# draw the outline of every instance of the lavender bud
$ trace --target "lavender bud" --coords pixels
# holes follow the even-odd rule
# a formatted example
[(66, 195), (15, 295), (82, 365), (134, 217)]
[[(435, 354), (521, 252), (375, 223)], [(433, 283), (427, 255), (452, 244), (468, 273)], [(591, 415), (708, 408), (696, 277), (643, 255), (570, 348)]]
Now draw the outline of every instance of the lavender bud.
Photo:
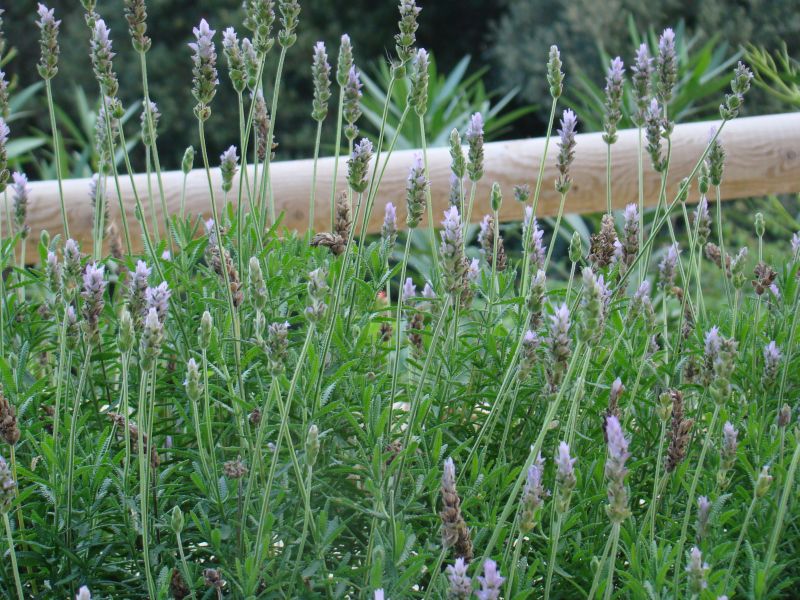
[(717, 475), (717, 481), (721, 488), (725, 489), (730, 482), (728, 474), (735, 464), (738, 446), (738, 433), (731, 423), (726, 421), (723, 427), (723, 436), (721, 452), (720, 465)]
[(201, 349), (207, 350), (210, 345), (213, 328), (213, 321), (210, 312), (206, 310), (202, 315), (199, 330), (199, 344)]
[(705, 163), (707, 164), (709, 175), (709, 179), (712, 185), (720, 187), (723, 174), (726, 155), (719, 136), (715, 136), (716, 132), (716, 128), (712, 127), (709, 133), (709, 139), (710, 145)]
[(313, 101), (312, 118), (321, 123), (326, 118), (328, 111), (328, 104), (331, 94), (330, 90), (331, 84), (331, 68), (329, 64), (325, 44), (320, 41), (315, 44), (314, 49), (312, 65), (312, 76), (314, 84), (314, 97)]
[(707, 576), (710, 570), (709, 565), (702, 560), (702, 553), (697, 547), (693, 547), (689, 554), (689, 561), (686, 568), (689, 580), (689, 588), (695, 594), (700, 594), (708, 587)]
[(6, 514), (10, 509), (16, 495), (16, 485), (10, 468), (4, 458), (0, 455), (0, 513)]
[(644, 115), (647, 108), (648, 100), (652, 93), (652, 84), (653, 60), (650, 56), (648, 45), (646, 43), (642, 43), (637, 50), (633, 68), (632, 69), (632, 88), (634, 101), (637, 107), (637, 110), (634, 116), (634, 123), (641, 128), (644, 122)]
[(451, 160), (451, 170), (459, 182), (462, 180), (466, 172), (466, 161), (464, 156), (460, 134), (457, 129), (454, 128), (451, 132), (449, 139), (449, 143)]
[(557, 468), (556, 473), (557, 494), (556, 505), (556, 510), (560, 513), (564, 513), (569, 509), (570, 499), (576, 484), (576, 479), (574, 471), (574, 464), (577, 459), (570, 457), (570, 450), (568, 444), (562, 440), (559, 445), (555, 460)]
[(161, 346), (163, 339), (163, 325), (159, 319), (158, 314), (155, 308), (150, 308), (145, 319), (144, 326), (140, 342), (140, 358), (142, 369), (146, 371), (150, 371), (154, 369), (157, 360), (161, 352)]
[(604, 280), (603, 275), (596, 275), (591, 268), (585, 267), (582, 272), (584, 291), (581, 301), (582, 314), (580, 336), (586, 341), (596, 341), (601, 338), (604, 330), (607, 309), (611, 293)]
[(532, 325), (535, 329), (541, 322), (541, 315), (544, 305), (544, 299), (546, 292), (546, 274), (540, 268), (532, 278), (529, 292), (526, 301), (526, 306), (531, 316), (532, 321)]
[(562, 62), (561, 64), (559, 48), (553, 44), (549, 51), (549, 57), (547, 65), (547, 79), (549, 86), (551, 96), (556, 99), (562, 95), (564, 74), (561, 70)]
[(457, 558), (453, 565), (449, 565), (446, 569), (449, 583), (448, 595), (447, 596), (448, 600), (468, 600), (472, 595), (472, 581), (467, 575), (467, 564), (463, 558)]
[(225, 193), (231, 191), (233, 179), (238, 171), (238, 158), (236, 146), (232, 145), (220, 155), (220, 169), (222, 177), (222, 188)]
[(416, 286), (413, 282), (412, 278), (408, 277), (403, 285), (401, 298), (404, 302), (408, 303), (411, 298), (417, 297), (417, 291)]
[(48, 9), (45, 5), (40, 3), (37, 10), (39, 18), (36, 24), (40, 30), (40, 60), (38, 64), (38, 70), (39, 74), (43, 79), (48, 80), (52, 79), (58, 73), (58, 59), (59, 51), (58, 38), (59, 28), (61, 21), (54, 18), (54, 9)]
[(258, 78), (260, 65), (260, 61), (255, 48), (249, 38), (242, 38), (241, 47), (242, 57), (244, 64), (244, 70), (246, 74), (246, 81), (247, 87), (252, 93), (257, 91)]
[(106, 283), (104, 275), (104, 266), (95, 263), (87, 265), (83, 279), (83, 289), (81, 295), (84, 301), (83, 307), (84, 331), (87, 337), (87, 343), (96, 343), (99, 339), (99, 317), (104, 305), (104, 295), (106, 287)]
[(308, 294), (309, 294), (310, 304), (306, 309), (306, 317), (313, 322), (319, 321), (323, 319), (327, 310), (327, 304), (325, 304), (324, 299), (329, 289), (327, 282), (327, 274), (324, 269), (318, 268), (309, 273)]
[[(0, 69), (0, 118), (7, 119), (9, 115), (9, 95), (8, 86), (9, 84), (5, 72)], [(0, 56), (2, 53), (2, 46), (4, 45), (2, 41), (2, 36), (0, 33)]]
[(452, 171), (450, 174), (450, 184), (449, 191), (448, 206), (455, 206), (457, 207), (461, 205), (461, 194), (463, 183)]
[(460, 507), (461, 501), (456, 488), (456, 477), (455, 466), (452, 458), (448, 457), (444, 463), (441, 485), (441, 491), (443, 507), (440, 516), (442, 520), (442, 541), (445, 548), (453, 548), (457, 558), (463, 558), (467, 563), (473, 559), (473, 548), (468, 529), (462, 515)]
[(626, 265), (631, 265), (635, 259), (639, 251), (639, 214), (637, 206), (634, 202), (626, 206), (624, 213), (624, 220), (622, 242), (623, 260)]
[(474, 113), (470, 119), (470, 122), (465, 135), (469, 147), (468, 152), (468, 157), (467, 172), (471, 181), (476, 182), (482, 178), (484, 166), (484, 122), (481, 113)]
[(411, 77), (411, 90), (409, 96), (409, 102), (414, 109), (418, 116), (423, 116), (427, 110), (429, 75), (429, 62), (427, 50), (419, 49), (416, 54), (413, 64), (413, 69)]
[(282, 27), (278, 34), (278, 40), (281, 47), (288, 48), (295, 44), (297, 39), (296, 31), (299, 21), (299, 16), (301, 9), (299, 2), (296, 0), (279, 0), (278, 4), (281, 15), (281, 21)]
[(478, 576), (478, 581), (482, 587), (474, 593), (479, 600), (499, 600), (502, 585), (505, 580), (500, 574), (495, 561), (488, 559), (483, 564), (483, 576)]
[(623, 88), (624, 67), (623, 62), (619, 56), (612, 60), (606, 76), (605, 97), (605, 108), (604, 131), (603, 138), (606, 143), (610, 145), (617, 141), (617, 127), (621, 117), (621, 107)]
[(419, 224), (421, 220), (427, 205), (426, 196), (430, 183), (426, 176), (422, 155), (421, 153), (416, 153), (408, 175), (406, 188), (407, 210), (407, 226), (412, 229), (416, 228)]
[(444, 219), (442, 223), (440, 254), (442, 262), (442, 273), (444, 278), (445, 288), (449, 293), (454, 294), (462, 287), (466, 271), (464, 252), (463, 230), (460, 215), (457, 207), (453, 206), (444, 212)]
[(787, 427), (791, 421), (792, 414), (792, 410), (788, 403), (784, 403), (778, 413), (777, 421), (778, 427), (783, 428)]
[(701, 496), (698, 498), (697, 519), (696, 529), (698, 541), (702, 541), (708, 533), (709, 518), (712, 505), (706, 496)]
[(765, 226), (764, 217), (761, 212), (757, 212), (754, 219), (754, 225), (755, 231), (758, 237), (763, 237), (765, 230)]
[(762, 384), (767, 388), (771, 387), (776, 380), (781, 360), (783, 355), (774, 340), (769, 342), (763, 349), (764, 365), (764, 369), (762, 375)]
[(319, 431), (317, 425), (313, 424), (309, 428), (307, 435), (305, 448), (306, 452), (306, 463), (309, 467), (313, 467), (315, 465), (319, 452), (320, 447), (319, 436)]
[(124, 12), (128, 24), (133, 46), (136, 51), (141, 53), (145, 53), (151, 48), (151, 39), (146, 35), (147, 27), (146, 21), (147, 15), (144, 0), (125, 0), (124, 4), (125, 8)]
[(194, 110), (198, 120), (205, 121), (210, 117), (211, 111), (209, 106), (216, 93), (216, 88), (219, 83), (216, 66), (217, 57), (213, 38), (216, 32), (210, 28), (205, 19), (201, 19), (199, 26), (192, 29), (197, 42), (188, 44), (193, 52), (192, 58), (193, 64), (193, 85), (192, 92), (197, 102)]
[(736, 289), (741, 289), (746, 280), (744, 273), (744, 271), (748, 254), (748, 250), (746, 247), (742, 247), (737, 254), (731, 259), (730, 266), (731, 279), (733, 284)]
[(762, 467), (756, 482), (755, 489), (755, 493), (756, 497), (760, 498), (766, 495), (773, 480), (773, 477), (769, 473), (769, 465)]
[(720, 105), (720, 115), (725, 120), (729, 120), (734, 118), (739, 115), (739, 110), (744, 100), (744, 95), (749, 91), (751, 82), (754, 76), (744, 63), (739, 62), (734, 72), (734, 78), (731, 82), (731, 94), (726, 94), (724, 103)]
[(350, 37), (345, 33), (341, 38), (337, 66), (337, 82), (341, 88), (345, 87), (348, 81), (350, 72), (354, 65), (352, 47)]
[(359, 72), (354, 65), (350, 69), (346, 83), (343, 90), (343, 115), (345, 123), (344, 132), (346, 138), (351, 141), (357, 137), (359, 129), (355, 124), (362, 114), (361, 106), (362, 90), (363, 85), (361, 81)]
[(76, 350), (79, 340), (79, 326), (76, 312), (74, 306), (71, 304), (67, 306), (64, 314), (64, 318), (66, 323), (66, 340), (68, 349), (72, 350)]
[(351, 188), (357, 193), (362, 193), (366, 190), (368, 182), (367, 177), (369, 167), (369, 163), (373, 155), (373, 146), (371, 141), (366, 138), (362, 138), (355, 146), (348, 164), (348, 182)]
[(526, 379), (530, 374), (536, 362), (536, 352), (542, 342), (539, 337), (533, 330), (528, 330), (523, 337), (518, 370), (518, 376), (520, 380)]
[(120, 314), (119, 323), (119, 331), (118, 346), (121, 353), (126, 354), (132, 350), (135, 339), (135, 332), (133, 319), (129, 311), (123, 308)]
[(192, 171), (195, 155), (195, 151), (193, 147), (189, 145), (185, 151), (181, 163), (181, 169), (184, 175), (188, 175)]
[(68, 239), (65, 244), (64, 249), (64, 267), (62, 273), (62, 287), (65, 293), (65, 297), (69, 300), (73, 299), (78, 287), (82, 269), (81, 264), (81, 253), (77, 242), (72, 239)]
[(145, 146), (152, 147), (157, 139), (157, 129), (159, 120), (161, 115), (155, 102), (149, 101), (146, 104), (141, 116), (142, 140)]
[(544, 461), (539, 453), (534, 462), (528, 470), (526, 482), (522, 493), (521, 504), (520, 522), (519, 526), (521, 532), (528, 533), (534, 528), (536, 512), (543, 505), (544, 499), (548, 494), (542, 484)]
[(571, 325), (569, 309), (566, 304), (561, 304), (550, 318), (550, 336), (548, 339), (548, 343), (552, 365), (551, 381), (551, 385), (560, 383), (567, 366), (567, 362), (571, 354), (571, 339), (569, 334)]
[(677, 80), (677, 59), (675, 47), (675, 36), (674, 31), (670, 28), (666, 28), (660, 36), (658, 44), (658, 54), (656, 60), (657, 84), (657, 89), (658, 99), (660, 103), (666, 106), (672, 98), (673, 89)]
[(674, 287), (679, 249), (677, 243), (673, 243), (669, 248), (658, 266), (659, 274), (659, 287), (667, 293)]
[(252, 256), (249, 261), (248, 281), (249, 285), (249, 295), (252, 303), (257, 311), (262, 311), (266, 305), (268, 294), (260, 262), (257, 257)]
[(171, 512), (170, 525), (171, 528), (174, 533), (179, 534), (182, 532), (184, 525), (184, 516), (179, 506), (176, 505)]
[(648, 144), (647, 149), (651, 159), (651, 163), (655, 171), (660, 172), (665, 171), (667, 160), (662, 150), (662, 138), (664, 131), (664, 121), (661, 106), (656, 98), (652, 98), (644, 114), (644, 121), (646, 136)]
[(62, 278), (62, 267), (58, 260), (56, 253), (52, 251), (48, 251), (46, 265), (46, 273), (49, 291), (56, 296), (61, 292)]
[(385, 213), (383, 225), (381, 231), (382, 237), (385, 243), (387, 243), (390, 247), (394, 245), (397, 235), (397, 221), (396, 208), (392, 202), (388, 202), (385, 206)]
[(697, 233), (697, 239), (699, 244), (704, 245), (708, 239), (711, 233), (711, 220), (708, 207), (708, 202), (705, 196), (702, 196), (694, 213), (694, 220)]
[(570, 243), (568, 252), (570, 261), (574, 263), (578, 263), (582, 257), (582, 240), (580, 235), (578, 231), (574, 231)]
[(415, 0), (400, 0), (399, 6), (400, 20), (398, 23), (399, 33), (395, 35), (396, 50), (399, 60), (399, 64), (395, 66), (395, 78), (402, 78), (405, 72), (403, 66), (413, 58), (413, 52), (412, 48), (416, 41), (415, 33), (418, 27), (417, 18), (422, 9), (418, 7)]
[(12, 174), (14, 197), (14, 221), (16, 232), (20, 235), (23, 240), (27, 238), (30, 230), (26, 223), (28, 202), (30, 191), (27, 178), (24, 173), (15, 172)]
[(655, 316), (650, 294), (651, 286), (649, 281), (644, 280), (635, 293), (631, 301), (628, 318), (632, 321), (636, 320), (641, 315), (644, 319), (651, 328), (655, 320)]
[(556, 181), (555, 187), (558, 192), (562, 194), (566, 194), (571, 186), (571, 179), (569, 175), (569, 168), (574, 158), (576, 141), (575, 138), (577, 119), (575, 114), (572, 110), (568, 109), (564, 111), (560, 124), (561, 128), (558, 130), (559, 138), (559, 153), (557, 157), (557, 168), (559, 175)]
[(255, 51), (260, 55), (264, 55), (269, 52), (274, 43), (271, 33), (272, 26), (275, 18), (274, 7), (274, 2), (271, 0), (244, 0), (245, 15), (244, 26), (254, 33), (255, 47)]
[(187, 363), (187, 368), (186, 377), (184, 381), (184, 385), (188, 398), (194, 402), (199, 401), (203, 393), (203, 387), (201, 381), (199, 369), (195, 359), (191, 357)]

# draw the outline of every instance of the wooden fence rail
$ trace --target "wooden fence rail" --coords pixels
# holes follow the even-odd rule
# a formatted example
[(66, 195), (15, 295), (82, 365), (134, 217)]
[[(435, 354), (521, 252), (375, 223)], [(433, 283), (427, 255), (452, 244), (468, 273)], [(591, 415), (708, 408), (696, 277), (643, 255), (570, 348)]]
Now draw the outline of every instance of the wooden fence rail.
[[(721, 136), (727, 155), (722, 195), (725, 200), (765, 194), (800, 192), (800, 112), (757, 117), (740, 118), (726, 124)], [(478, 187), (473, 219), (478, 221), (489, 209), (489, 192), (492, 182), (499, 182), (508, 200), (502, 206), (501, 218), (507, 221), (521, 218), (522, 206), (510, 199), (513, 185), (523, 183), (534, 184), (545, 141), (541, 138), (489, 143), (485, 148), (485, 174)], [(603, 211), (605, 204), (606, 147), (599, 134), (578, 134), (575, 160), (571, 172), (574, 181), (567, 200), (566, 211), (572, 213)], [(284, 226), (302, 231), (307, 226), (312, 167), (311, 159), (272, 163), (271, 174), (277, 211), (285, 211)], [(614, 207), (619, 208), (637, 199), (637, 164), (638, 134), (636, 130), (623, 130), (612, 150), (612, 194)], [(687, 176), (706, 146), (712, 122), (678, 125), (673, 132), (669, 192), (673, 195), (682, 177)], [(400, 214), (404, 215), (405, 182), (414, 151), (398, 151), (391, 155), (369, 225), (370, 232), (379, 230), (385, 201), (392, 201), (401, 207)], [(32, 229), (31, 242), (37, 241), (40, 230), (46, 229), (53, 235), (61, 232), (57, 184), (53, 181), (32, 182), (28, 222)], [(64, 180), (64, 191), (71, 234), (88, 249), (91, 243), (92, 210), (88, 197), (89, 179)], [(437, 220), (448, 203), (450, 158), (447, 147), (428, 150), (428, 156), (433, 202)], [(316, 200), (316, 230), (327, 230), (334, 159), (324, 158), (319, 161)], [(196, 169), (188, 175), (186, 205), (188, 213), (209, 216), (210, 210), (207, 179), (204, 170)], [(538, 214), (551, 215), (557, 213), (559, 198), (554, 190), (556, 145), (553, 139), (548, 154)], [(162, 173), (168, 211), (177, 213), (183, 179), (181, 171)], [(139, 228), (134, 216), (134, 203), (129, 177), (120, 175), (121, 191), (131, 230), (132, 242), (141, 248)], [(649, 207), (656, 203), (660, 180), (645, 157), (645, 202)], [(109, 204), (112, 217), (119, 221), (116, 191), (109, 186)], [(134, 177), (140, 196), (145, 196), (147, 188), (146, 175), (138, 174)], [(345, 188), (346, 160), (340, 160), (337, 187)], [(219, 169), (213, 169), (211, 178), (221, 197)], [(697, 200), (694, 187), (689, 202)], [(160, 211), (160, 201), (156, 198), (156, 208)], [(230, 197), (236, 198), (236, 187)]]

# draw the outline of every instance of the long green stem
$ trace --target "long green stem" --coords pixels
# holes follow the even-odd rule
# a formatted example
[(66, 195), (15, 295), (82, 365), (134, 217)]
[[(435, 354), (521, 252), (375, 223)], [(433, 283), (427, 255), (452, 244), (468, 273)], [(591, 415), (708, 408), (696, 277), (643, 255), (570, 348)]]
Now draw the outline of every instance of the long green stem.
[(323, 121), (319, 119), (317, 127), (314, 150), (311, 190), (309, 204), (309, 223), (308, 227), (309, 233), (314, 232), (315, 215), (317, 172), (321, 136)]
[(722, 589), (727, 590), (729, 580), (733, 571), (738, 553), (747, 531), (748, 526), (754, 510), (758, 495), (754, 494), (741, 527), (740, 532), (729, 562), (728, 567), (723, 584)]
[(620, 534), (620, 523), (615, 522), (612, 528), (612, 543), (609, 558), (608, 578), (604, 594), (604, 599), (609, 600), (612, 595), (614, 584), (615, 567), (618, 545)]
[(700, 456), (697, 463), (685, 507), (681, 533), (677, 547), (677, 552), (675, 560), (674, 578), (674, 590), (677, 597), (681, 576), (681, 563), (683, 550), (686, 539), (689, 521), (694, 504), (694, 500), (697, 487), (700, 477), (703, 472), (703, 467), (705, 458), (710, 442), (711, 437), (714, 432), (721, 406), (720, 402), (715, 402), (715, 408), (705, 436)]
[(176, 539), (183, 572), (183, 576), (187, 586), (193, 599), (196, 600), (196, 597), (193, 584), (185, 555), (181, 537), (181, 535), (178, 531), (176, 534)]
[(148, 412), (154, 410), (152, 406), (148, 407), (147, 395), (150, 372), (142, 369), (140, 380), (138, 403), (138, 410), (137, 445), (139, 469), (139, 488), (140, 514), (142, 538), (142, 556), (144, 564), (146, 583), (150, 598), (156, 598), (156, 587), (152, 572), (150, 561), (148, 500), (149, 492), (149, 466), (151, 437), (145, 442), (144, 431), (147, 427), (148, 420)]
[(19, 600), (23, 600), (25, 596), (24, 596), (18, 567), (12, 532), (11, 525), (7, 512), (3, 512), (3, 517), (11, 560), (17, 594)]
[(774, 561), (778, 543), (786, 514), (788, 502), (795, 485), (795, 476), (800, 460), (800, 441), (796, 445), (790, 465), (784, 484), (780, 502), (776, 518), (774, 522), (767, 553), (764, 563), (763, 572), (768, 574)]
[[(60, 211), (65, 239), (69, 239), (70, 235), (65, 207), (63, 189), (61, 163), (60, 145), (58, 142), (58, 132), (55, 114), (55, 107), (53, 99), (51, 80), (45, 79), (46, 92), (51, 129), (54, 161), (55, 165), (58, 187)], [(125, 226), (126, 237), (127, 235), (127, 225), (123, 218), (123, 222)]]
[(544, 600), (549, 600), (552, 585), (552, 581), (557, 559), (558, 546), (561, 530), (563, 515), (561, 512), (557, 513), (555, 522), (550, 535), (550, 542), (551, 546), (550, 553), (550, 557), (548, 562), (544, 596)]
[(68, 547), (71, 543), (71, 532), (72, 504), (74, 487), (75, 455), (75, 450), (80, 410), (81, 401), (85, 384), (88, 377), (91, 361), (92, 348), (91, 344), (87, 344), (85, 359), (80, 375), (78, 386), (75, 393), (70, 427), (68, 447), (67, 484), (67, 504), (66, 508), (67, 516), (67, 523), (66, 532)]

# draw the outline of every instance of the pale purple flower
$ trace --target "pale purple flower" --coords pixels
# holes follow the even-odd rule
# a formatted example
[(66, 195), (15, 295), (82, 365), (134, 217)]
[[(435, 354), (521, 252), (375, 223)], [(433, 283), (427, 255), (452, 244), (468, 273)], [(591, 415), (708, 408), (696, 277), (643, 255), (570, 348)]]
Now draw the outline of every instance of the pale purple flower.
[(556, 502), (556, 509), (562, 513), (568, 509), (571, 494), (576, 484), (576, 477), (574, 471), (574, 465), (577, 459), (570, 456), (570, 448), (566, 442), (561, 441), (555, 456), (556, 470), (556, 481), (558, 490)]
[[(532, 207), (526, 205), (523, 223), (523, 240), (530, 241), (530, 264), (532, 269), (539, 269), (544, 267), (547, 247), (543, 243), (543, 239), (544, 231), (539, 228), (537, 220), (533, 213)], [(531, 222), (533, 229), (529, 235), (528, 228)]]
[(355, 124), (362, 114), (361, 106), (362, 90), (363, 85), (361, 81), (359, 73), (355, 66), (351, 66), (342, 92), (343, 96), (343, 113), (345, 124), (344, 131), (346, 138), (352, 140), (358, 135), (358, 128)]
[(192, 28), (196, 41), (188, 45), (193, 50), (193, 85), (192, 92), (198, 103), (194, 110), (199, 118), (205, 120), (211, 115), (208, 106), (216, 94), (216, 88), (219, 82), (216, 66), (217, 57), (213, 38), (215, 34), (205, 19), (201, 19), (198, 27)]
[(800, 254), (800, 232), (792, 234), (791, 243), (791, 248), (793, 256), (797, 259)]
[(91, 600), (91, 595), (90, 591), (88, 587), (84, 585), (80, 587), (77, 595), (76, 596), (76, 600)]
[(628, 441), (625, 437), (618, 419), (615, 415), (609, 415), (606, 421), (606, 428), (608, 451), (608, 456), (605, 466), (605, 474), (609, 481), (607, 494), (609, 503), (606, 509), (609, 518), (616, 523), (621, 522), (631, 514), (628, 505), (628, 497), (624, 482), (627, 471), (625, 464), (630, 455), (628, 451)]
[(374, 591), (374, 600), (385, 600), (384, 590), (381, 588), (379, 588)]
[(611, 144), (615, 143), (617, 139), (617, 126), (621, 118), (621, 107), (623, 87), (624, 65), (620, 57), (616, 57), (611, 62), (607, 71), (605, 91), (605, 107), (604, 130), (603, 138), (606, 143)]
[(584, 292), (581, 301), (582, 317), (581, 324), (581, 331), (585, 339), (599, 339), (602, 335), (612, 290), (606, 285), (603, 274), (598, 275), (589, 267), (585, 267), (582, 272)]
[(171, 252), (168, 250), (164, 250), (161, 255), (161, 259), (164, 261), (170, 261), (172, 258)]
[(92, 264), (87, 265), (83, 278), (83, 288), (81, 295), (84, 301), (83, 309), (84, 325), (85, 331), (90, 341), (96, 340), (99, 333), (99, 317), (103, 309), (104, 303), (104, 295), (106, 287), (105, 274), (105, 269), (103, 265)]
[(167, 314), (171, 293), (166, 280), (155, 287), (148, 287), (145, 292), (145, 298), (147, 309), (155, 308), (160, 321), (164, 322)]
[(636, 203), (631, 203), (626, 206), (623, 214), (624, 220), (622, 240), (621, 244), (622, 250), (622, 258), (626, 265), (631, 265), (639, 250), (639, 212)]
[(470, 578), (467, 574), (467, 564), (464, 558), (460, 557), (455, 560), (454, 565), (449, 565), (446, 569), (449, 583), (448, 598), (452, 600), (468, 600), (472, 594), (472, 582)]
[(668, 291), (674, 286), (675, 280), (678, 257), (679, 252), (677, 243), (673, 243), (668, 249), (664, 257), (658, 266), (659, 274), (659, 284), (661, 288)]
[(422, 292), (422, 296), (428, 300), (432, 300), (436, 298), (436, 294), (432, 287), (430, 282), (426, 282)]
[(738, 432), (730, 422), (726, 421), (723, 427), (723, 454), (730, 457), (735, 456), (738, 446)]
[(782, 359), (782, 354), (775, 341), (773, 340), (768, 343), (763, 349), (764, 365), (764, 370), (762, 376), (762, 382), (767, 386), (768, 386), (775, 382), (777, 376), (780, 363)]
[(205, 60), (215, 59), (216, 55), (214, 45), (212, 41), (216, 31), (211, 29), (208, 23), (205, 19), (201, 19), (198, 27), (194, 27), (192, 30), (197, 42), (190, 43), (189, 46), (196, 54), (198, 58)]
[(61, 21), (54, 18), (54, 9), (48, 9), (44, 4), (38, 4), (37, 13), (40, 19), (35, 23), (40, 30), (40, 60), (37, 66), (39, 74), (46, 80), (51, 79), (55, 76), (58, 70), (57, 63), (59, 51), (58, 40), (58, 32)]
[(324, 42), (319, 41), (314, 45), (312, 65), (312, 76), (314, 83), (314, 92), (312, 117), (319, 122), (323, 121), (327, 115), (330, 96), (331, 78), (330, 80), (331, 70)]
[(461, 288), (465, 271), (464, 245), (460, 214), (456, 206), (452, 206), (444, 211), (444, 218), (442, 222), (440, 253), (442, 261), (442, 271), (445, 281), (446, 289), (452, 293)]
[(475, 592), (475, 596), (480, 600), (498, 600), (500, 596), (500, 592), (505, 578), (501, 576), (496, 564), (494, 560), (488, 559), (483, 563), (483, 576), (478, 576), (478, 580), (481, 586), (481, 588)]
[(698, 242), (701, 246), (707, 241), (711, 233), (711, 220), (708, 205), (708, 201), (706, 197), (702, 196), (694, 213), (694, 217), (695, 227), (697, 228)]
[(27, 178), (24, 173), (18, 172), (12, 174), (14, 197), (13, 201), (14, 205), (14, 219), (17, 232), (22, 234), (23, 239), (27, 236), (29, 229), (26, 225), (27, 211), (30, 189)]
[(10, 129), (5, 120), (0, 116), (0, 147), (5, 147), (8, 141), (10, 134)]
[(618, 376), (613, 382), (611, 386), (610, 393), (610, 403), (616, 404), (624, 391), (625, 387)]
[(477, 258), (473, 258), (467, 266), (466, 276), (468, 281), (474, 283), (477, 281), (480, 274), (480, 264)]
[(385, 209), (384, 220), (381, 231), (383, 239), (391, 244), (393, 244), (397, 234), (397, 221), (396, 208), (392, 202), (387, 202)]
[(369, 164), (373, 156), (373, 143), (367, 138), (362, 138), (354, 147), (350, 158), (348, 161), (348, 182), (351, 188), (358, 194), (362, 193), (366, 190), (368, 183), (367, 177), (369, 168)]
[(644, 119), (645, 131), (648, 144), (647, 148), (654, 170), (661, 172), (666, 168), (666, 159), (663, 155), (662, 148), (662, 135), (664, 124), (662, 117), (662, 108), (655, 96), (650, 102), (644, 113)]
[(569, 309), (565, 303), (563, 303), (555, 309), (554, 314), (550, 316), (550, 336), (549, 341), (551, 353), (555, 363), (566, 362), (571, 353), (569, 332), (571, 326)]
[(408, 277), (404, 283), (402, 297), (404, 301), (417, 296), (417, 291), (416, 286), (413, 282), (412, 278)]

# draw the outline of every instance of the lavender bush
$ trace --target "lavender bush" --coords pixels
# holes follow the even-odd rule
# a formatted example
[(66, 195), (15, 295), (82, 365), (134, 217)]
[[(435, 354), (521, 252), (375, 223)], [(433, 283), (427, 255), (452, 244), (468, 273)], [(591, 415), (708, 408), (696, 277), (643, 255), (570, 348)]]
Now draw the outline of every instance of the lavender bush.
[[(0, 120), (0, 186), (8, 191), (0, 248), (0, 510), (5, 524), (0, 589), (8, 598), (599, 598), (792, 598), (800, 587), (797, 484), (800, 446), (797, 417), (800, 266), (796, 241), (779, 257), (766, 256), (760, 241), (770, 224), (757, 215), (754, 257), (724, 240), (719, 188), (725, 184), (724, 128), (745, 102), (752, 75), (744, 64), (737, 66), (709, 142), (674, 197), (667, 194), (672, 122), (670, 103), (678, 65), (673, 32), (666, 30), (653, 60), (640, 48), (631, 61), (637, 102), (623, 106), (626, 70), (618, 57), (608, 69), (605, 123), (609, 157), (623, 112), (640, 127), (639, 178), (650, 167), (663, 178), (656, 209), (645, 212), (643, 197), (616, 214), (609, 184), (605, 216), (588, 249), (573, 235), (566, 269), (551, 268), (551, 254), (568, 198), (578, 122), (557, 104), (567, 81), (555, 45), (546, 59), (552, 106), (547, 138), (560, 120), (558, 148), (531, 169), (539, 177), (513, 190), (526, 209), (520, 258), (507, 251), (501, 225), (504, 190), (494, 184), (476, 248), (467, 229), (487, 153), (481, 114), (450, 136), (453, 177), (449, 209), (433, 219), (425, 147), (410, 163), (405, 210), (381, 198), (382, 169), (406, 118), (422, 119), (427, 107), (426, 53), (415, 45), (421, 7), (413, 0), (401, 0), (389, 88), (410, 77), (408, 108), (399, 116), (385, 110), (377, 140), (359, 136), (361, 86), (351, 40), (345, 34), (337, 51), (318, 43), (307, 51), (314, 85), (309, 116), (318, 123), (316, 158), (324, 119), (336, 119), (336, 158), (347, 162), (349, 176), (333, 185), (330, 231), (298, 233), (279, 229), (271, 183), (283, 65), (302, 15), (297, 1), (245, 0), (244, 31), (202, 21), (189, 32), (186, 67), (192, 74), (199, 150), (187, 149), (182, 171), (222, 164), (222, 195), (209, 186), (209, 214), (178, 213), (159, 224), (154, 206), (165, 201), (158, 156), (158, 110), (147, 90), (147, 26), (144, 0), (124, 1), (143, 88), (143, 147), (130, 149), (125, 140), (112, 40), (93, 0), (82, 0), (104, 112), (96, 130), (106, 160), (86, 196), (96, 209), (91, 247), (81, 247), (68, 236), (68, 211), (61, 210), (65, 236), (27, 229), (28, 187), (24, 173), (9, 174), (6, 147), (15, 134)], [(204, 131), (215, 123), (214, 96), (227, 79), (237, 92), (240, 119), (218, 164), (207, 154)], [(117, 222), (108, 208), (131, 169), (129, 153), (145, 152), (153, 184), (135, 192), (136, 220)], [(58, 17), (41, 5), (41, 75), (49, 84), (58, 77)], [(431, 238), (433, 268), (428, 282), (409, 269), (411, 237), (401, 224)], [(542, 185), (556, 185), (562, 204), (552, 237), (535, 220)], [(365, 233), (373, 209), (385, 215), (379, 240)], [(558, 180), (544, 181), (544, 160), (557, 161)], [(276, 60), (275, 81), (264, 82), (266, 61)], [(142, 255), (130, 251), (138, 235), (145, 243)], [(690, 219), (686, 201), (700, 204)]]

